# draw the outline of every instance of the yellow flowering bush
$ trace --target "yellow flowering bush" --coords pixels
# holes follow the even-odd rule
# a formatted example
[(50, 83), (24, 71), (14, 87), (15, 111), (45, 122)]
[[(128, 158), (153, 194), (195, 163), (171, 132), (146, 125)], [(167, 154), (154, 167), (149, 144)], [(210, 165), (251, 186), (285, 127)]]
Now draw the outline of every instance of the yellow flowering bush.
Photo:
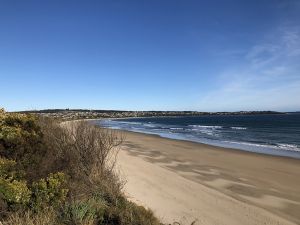
[(31, 195), (31, 191), (28, 189), (26, 181), (21, 180), (19, 181), (14, 178), (19, 177), (15, 175), (18, 174), (15, 170), (16, 161), (11, 160), (0, 157), (0, 193), (3, 199), (7, 202), (11, 204), (13, 203), (24, 204), (28, 203), (30, 199)]
[(4, 158), (0, 157), (0, 178), (3, 178), (12, 177), (14, 172), (14, 168), (16, 164), (17, 163), (13, 160), (11, 160)]
[[(61, 203), (65, 200), (68, 190), (64, 188), (66, 184), (64, 173), (52, 173), (46, 178), (34, 182), (34, 165), (39, 165), (40, 161), (39, 161), (43, 156), (45, 147), (42, 141), (43, 134), (35, 116), (25, 114), (7, 113), (2, 109), (0, 109), (0, 198), (10, 205), (14, 204), (31, 205), (37, 208), (43, 205), (57, 205)], [(28, 177), (27, 173), (32, 175)], [(21, 173), (26, 172), (26, 175)], [(27, 179), (29, 184), (27, 186)]]
[(5, 144), (5, 145), (9, 146), (19, 144), (21, 140), (22, 135), (21, 132), (21, 128), (17, 127), (13, 127), (2, 125), (0, 128), (0, 140), (2, 140)]
[(11, 204), (26, 204), (30, 201), (31, 195), (31, 191), (28, 189), (26, 181), (19, 181), (8, 178), (9, 179), (0, 178), (0, 192), (2, 195), (5, 201)]
[(45, 205), (59, 206), (58, 205), (64, 202), (68, 192), (68, 189), (65, 188), (66, 184), (66, 180), (65, 175), (64, 173), (59, 172), (57, 173), (51, 174), (45, 179), (41, 179), (37, 182), (34, 182), (32, 186), (33, 196), (33, 205), (37, 210)]
[(16, 159), (18, 164), (28, 165), (32, 165), (34, 161), (37, 164), (38, 157), (42, 155), (44, 150), (42, 143), (42, 133), (40, 128), (38, 125), (36, 117), (28, 114), (7, 113), (2, 110), (0, 112), (0, 155), (10, 159)]

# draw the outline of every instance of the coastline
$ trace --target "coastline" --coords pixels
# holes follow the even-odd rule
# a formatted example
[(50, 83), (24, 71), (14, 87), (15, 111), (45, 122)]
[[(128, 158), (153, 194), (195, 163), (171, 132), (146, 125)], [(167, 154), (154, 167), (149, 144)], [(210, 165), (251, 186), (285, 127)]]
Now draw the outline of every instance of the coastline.
[(215, 149), (222, 151), (233, 151), (233, 152), (249, 154), (260, 155), (271, 157), (280, 158), (285, 158), (298, 160), (300, 163), (300, 158), (296, 157), (289, 156), (285, 155), (275, 155), (270, 153), (270, 154), (262, 152), (252, 151), (247, 150), (236, 147), (237, 148), (231, 147), (227, 147), (219, 145), (215, 145), (201, 142), (200, 141), (188, 140), (170, 137), (159, 135), (161, 134), (148, 133), (144, 132), (132, 131), (120, 129), (108, 128), (106, 129), (110, 129), (126, 133), (140, 134), (150, 136), (156, 137), (164, 139), (173, 140), (187, 143), (188, 145), (189, 143), (202, 145), (203, 147)]
[[(168, 139), (156, 135), (125, 131), (120, 131), (127, 136), (119, 156), (119, 164), (121, 173), (125, 176), (128, 182), (125, 187), (125, 191), (130, 199), (152, 209), (157, 216), (165, 222), (170, 223), (177, 221), (187, 224), (197, 220), (196, 224), (296, 224), (300, 222), (300, 215), (298, 215), (300, 208), (300, 160), (286, 157), (274, 156), (261, 154), (214, 146), (188, 141)], [(218, 221), (213, 220), (218, 217)]]
[[(238, 122), (236, 122), (237, 118), (231, 119), (231, 123), (222, 122), (219, 126), (218, 121), (205, 123), (197, 121), (191, 120), (188, 124), (180, 119), (174, 120), (174, 118), (182, 118), (180, 117), (174, 117), (169, 121), (159, 120), (159, 117), (155, 117), (144, 120), (137, 120), (140, 118), (133, 118), (133, 120), (126, 118), (121, 122), (117, 121), (124, 118), (115, 119), (113, 118), (109, 119), (95, 120), (95, 124), (108, 128), (148, 134), (158, 135), (165, 138), (195, 142), (229, 149), (236, 149), (242, 151), (253, 152), (268, 155), (274, 155), (284, 157), (295, 158), (300, 159), (300, 149), (297, 134), (298, 130), (285, 132), (284, 128), (274, 126), (274, 130), (269, 124), (274, 118), (270, 117), (266, 122), (265, 127), (258, 127), (254, 124), (261, 121), (262, 117), (253, 117), (250, 121), (253, 126), (249, 126), (249, 123), (242, 119)], [(285, 122), (290, 122), (291, 118), (279, 118)], [(224, 121), (228, 120), (229, 117), (225, 117)]]

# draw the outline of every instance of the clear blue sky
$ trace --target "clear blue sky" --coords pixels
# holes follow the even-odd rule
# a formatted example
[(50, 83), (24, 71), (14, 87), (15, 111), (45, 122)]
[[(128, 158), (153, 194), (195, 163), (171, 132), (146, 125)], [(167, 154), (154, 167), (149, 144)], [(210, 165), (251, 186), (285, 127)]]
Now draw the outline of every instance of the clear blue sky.
[(19, 110), (53, 108), (123, 109), (128, 110), (189, 110), (212, 111), (261, 110), (274, 110), (285, 111), (300, 110), (300, 1), (296, 0), (245, 0), (227, 1), (153, 0), (149, 1), (137, 0), (74, 1), (56, 0), (43, 1), (19, 0), (0, 0), (0, 105), (10, 111)]

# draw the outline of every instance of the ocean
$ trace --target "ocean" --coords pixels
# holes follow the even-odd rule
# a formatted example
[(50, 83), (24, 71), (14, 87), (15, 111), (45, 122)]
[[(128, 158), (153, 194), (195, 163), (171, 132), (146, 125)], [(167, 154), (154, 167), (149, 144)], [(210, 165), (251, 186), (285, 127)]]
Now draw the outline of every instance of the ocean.
[(300, 158), (300, 113), (289, 113), (291, 114), (257, 115), (229, 115), (223, 116), (219, 115), (184, 117), (161, 117), (139, 118), (117, 119), (108, 119), (93, 121), (97, 124), (103, 127), (153, 134), (168, 138), (191, 141), (208, 144), (216, 146), (233, 148), (252, 152), (297, 158)]

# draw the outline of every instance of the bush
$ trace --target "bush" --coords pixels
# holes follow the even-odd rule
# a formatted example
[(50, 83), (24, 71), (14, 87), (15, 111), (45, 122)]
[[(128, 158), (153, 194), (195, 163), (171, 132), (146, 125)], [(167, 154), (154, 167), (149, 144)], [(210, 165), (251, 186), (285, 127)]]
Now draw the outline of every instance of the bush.
[(68, 189), (64, 188), (66, 187), (66, 182), (65, 175), (62, 173), (57, 173), (55, 174), (51, 174), (45, 179), (40, 179), (38, 182), (34, 182), (32, 186), (32, 190), (33, 194), (32, 199), (32, 205), (34, 209), (39, 210), (44, 207), (48, 207), (51, 206), (56, 207), (64, 203), (68, 192)]
[(27, 170), (26, 173), (27, 178), (31, 181), (35, 175), (41, 160), (44, 157), (46, 149), (43, 146), (42, 139), (43, 141), (43, 135), (41, 130), (37, 123), (37, 118), (31, 115), (19, 114), (3, 113), (3, 111), (0, 115), (0, 157), (6, 157), (4, 158), (15, 160), (18, 168), (21, 170)]
[(5, 225), (24, 225), (87, 225), (118, 224), (155, 225), (160, 223), (151, 212), (127, 200), (122, 192), (123, 182), (115, 171), (115, 166), (118, 149), (123, 140), (122, 136), (112, 130), (104, 129), (91, 125), (85, 122), (59, 123), (53, 120), (24, 114), (6, 113), (1, 108), (0, 113), (0, 217)]
[(64, 224), (73, 225), (82, 225), (80, 224), (88, 225), (104, 225), (108, 224), (119, 225), (158, 225), (162, 224), (158, 221), (150, 210), (146, 210), (145, 208), (129, 201), (122, 195), (118, 195), (118, 200), (113, 204), (108, 202), (99, 195), (97, 195), (86, 200), (77, 201), (70, 204), (65, 207), (60, 221), (64, 221)]
[(38, 144), (41, 140), (42, 134), (40, 128), (37, 123), (37, 118), (30, 115), (20, 114), (0, 113), (0, 143), (2, 147), (2, 154), (6, 154), (8, 158), (16, 156), (22, 157), (27, 153), (31, 153), (30, 149), (31, 150), (36, 150), (38, 146), (30, 145), (33, 144)]
[(118, 148), (121, 144), (123, 140), (116, 132), (94, 126), (83, 121), (79, 121), (75, 123), (65, 123), (64, 128), (60, 127), (60, 132), (58, 132), (61, 138), (54, 137), (53, 131), (51, 135), (46, 137), (53, 147), (60, 150), (58, 154), (63, 158), (68, 160), (67, 168), (71, 174), (71, 175), (80, 177), (90, 184), (97, 181), (97, 179), (101, 178), (114, 170)]
[(19, 174), (15, 171), (15, 167), (16, 163), (15, 161), (3, 158), (0, 158), (0, 193), (5, 201), (10, 204), (25, 204), (29, 202), (31, 193), (27, 186), (27, 182), (23, 180), (15, 180), (20, 176), (16, 175)]
[(10, 179), (6, 179), (0, 178), (0, 193), (5, 201), (10, 204), (20, 204), (24, 205), (28, 203), (30, 201), (31, 193), (27, 186), (27, 182), (25, 181), (21, 181)]
[(65, 224), (76, 225), (85, 224), (89, 225), (96, 224), (102, 224), (104, 216), (104, 211), (107, 206), (105, 202), (98, 199), (92, 198), (89, 199), (72, 202), (66, 205), (63, 212), (62, 217)]
[(5, 158), (0, 157), (0, 178), (3, 178), (14, 177), (15, 169), (16, 162), (14, 160), (10, 160)]

